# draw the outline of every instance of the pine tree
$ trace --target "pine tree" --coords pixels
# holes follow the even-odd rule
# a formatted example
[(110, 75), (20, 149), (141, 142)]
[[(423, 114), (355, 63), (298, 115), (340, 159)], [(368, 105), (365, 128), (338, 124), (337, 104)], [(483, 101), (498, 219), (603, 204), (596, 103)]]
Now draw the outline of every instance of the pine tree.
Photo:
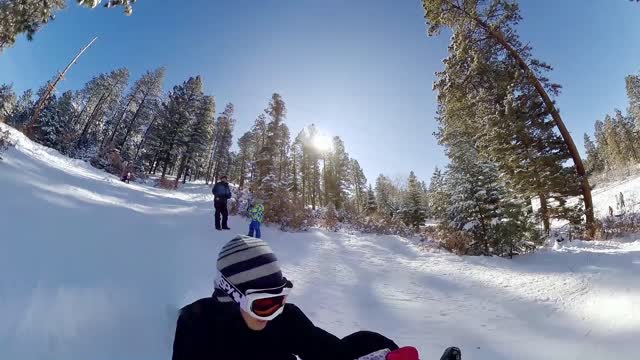
[(24, 33), (28, 40), (33, 40), (35, 34), (44, 25), (54, 18), (54, 13), (59, 10), (65, 7), (66, 0), (15, 0), (13, 1), (4, 1), (0, 2), (0, 52), (5, 48), (12, 46), (15, 42), (16, 38), (19, 34)]
[(584, 137), (584, 144), (587, 156), (587, 169), (590, 174), (597, 173), (604, 171), (605, 165), (603, 160), (600, 156), (600, 154), (596, 146), (589, 136), (585, 132)]
[(75, 157), (94, 157), (99, 149), (102, 137), (109, 135), (105, 132), (104, 125), (106, 119), (113, 117), (121, 100), (124, 90), (128, 82), (129, 74), (127, 68), (121, 68), (113, 71), (108, 74), (100, 74), (87, 83), (82, 91), (82, 95), (84, 104), (78, 118), (80, 125), (80, 132), (76, 141)]
[(0, 122), (8, 122), (13, 112), (16, 105), (17, 99), (11, 85), (1, 84), (0, 87)]
[[(204, 96), (204, 94), (200, 93), (194, 104), (186, 110), (189, 121), (186, 131), (185, 136), (179, 144), (182, 148), (182, 158), (179, 163), (175, 184), (176, 188), (180, 179), (184, 174), (183, 183), (186, 182), (186, 170), (194, 167), (197, 158), (206, 151), (209, 142), (212, 135), (212, 131), (210, 119), (215, 115), (215, 102), (213, 96)], [(202, 87), (201, 78), (196, 76), (196, 83), (201, 82), (195, 86)]]
[(348, 181), (348, 187), (353, 197), (356, 211), (360, 213), (367, 209), (368, 195), (366, 186), (367, 180), (363, 170), (356, 159), (350, 159), (348, 172), (349, 176)]
[[(29, 41), (33, 40), (34, 36), (42, 27), (55, 18), (55, 13), (66, 7), (66, 0), (11, 0), (9, 1), (0, 1), (0, 53), (5, 48), (11, 47), (15, 43), (16, 37), (20, 34), (24, 33)], [(132, 12), (132, 5), (136, 0), (108, 0), (105, 5), (105, 7), (121, 6), (125, 8), (125, 13), (129, 16)], [(96, 7), (101, 0), (76, 0), (78, 4), (90, 7)]]
[(296, 166), (299, 172), (300, 194), (304, 205), (311, 205), (314, 211), (322, 196), (320, 176), (321, 174), (319, 163), (321, 154), (313, 144), (313, 138), (318, 135), (318, 131), (314, 124), (313, 124), (300, 131), (295, 140), (294, 145), (299, 153), (299, 164)]
[(225, 165), (229, 159), (230, 150), (232, 143), (232, 135), (235, 124), (235, 119), (233, 118), (234, 110), (234, 105), (230, 103), (226, 105), (225, 109), (217, 119), (215, 123), (211, 155), (209, 163), (209, 171), (212, 174), (208, 176), (207, 183), (210, 177), (215, 181), (217, 180), (220, 175), (225, 175)]
[(34, 95), (32, 90), (28, 89), (19, 97), (17, 101), (9, 118), (8, 123), (12, 126), (16, 128), (20, 128), (30, 120), (32, 112), (34, 108), (35, 104)]
[(375, 190), (378, 212), (384, 216), (392, 217), (396, 215), (400, 209), (402, 200), (401, 198), (400, 191), (389, 178), (381, 174), (380, 174), (376, 180)]
[[(201, 115), (206, 113), (210, 109), (213, 99), (203, 100), (202, 81), (199, 76), (190, 78), (182, 84), (175, 86), (169, 94), (167, 102), (163, 104), (158, 125), (155, 129), (152, 137), (152, 141), (154, 150), (152, 172), (160, 164), (162, 164), (162, 173), (161, 178), (165, 178), (171, 166), (178, 164), (183, 170), (188, 156), (192, 154), (189, 148), (189, 142), (194, 134), (194, 124), (203, 125), (204, 121)], [(199, 143), (194, 147), (201, 147)]]
[(267, 109), (265, 109), (265, 113), (269, 116), (270, 120), (267, 124), (266, 134), (266, 138), (258, 154), (257, 165), (258, 178), (255, 183), (257, 190), (265, 199), (268, 202), (274, 198), (279, 186), (278, 180), (280, 169), (280, 150), (284, 145), (283, 123), (286, 116), (286, 106), (280, 94), (274, 93)]
[(598, 156), (601, 160), (603, 164), (604, 170), (608, 170), (612, 168), (612, 165), (609, 156), (609, 144), (607, 143), (607, 139), (605, 135), (605, 130), (603, 122), (601, 120), (597, 120), (594, 125), (594, 135), (596, 143), (596, 147), (598, 154)]
[(253, 140), (252, 133), (249, 131), (245, 133), (239, 138), (237, 142), (239, 150), (237, 158), (238, 160), (237, 164), (238, 178), (238, 184), (240, 188), (244, 188), (245, 182), (248, 176), (248, 172), (250, 171), (251, 167), (252, 150), (251, 147)]
[[(568, 153), (574, 162), (575, 178), (579, 180), (585, 206), (585, 214), (589, 235), (593, 235), (595, 228), (591, 190), (579, 152), (552, 98), (558, 95), (560, 86), (552, 83), (543, 74), (551, 69), (550, 66), (532, 57), (530, 46), (522, 43), (515, 28), (521, 18), (517, 4), (502, 0), (481, 1), (469, 0), (422, 0), (430, 35), (437, 35), (445, 27), (454, 31), (448, 57), (445, 61), (445, 70), (439, 74), (435, 87), (438, 92), (439, 116), (446, 121), (455, 121), (454, 113), (463, 112), (468, 119), (473, 118), (472, 113), (485, 118), (499, 116), (494, 105), (502, 102), (490, 102), (495, 94), (484, 89), (486, 85), (491, 86), (494, 82), (495, 69), (500, 67), (517, 69), (518, 77), (528, 84), (539, 103), (543, 104), (545, 110), (558, 130)], [(461, 88), (478, 89), (485, 90), (472, 92), (456, 91)], [(504, 83), (499, 77), (499, 84)], [(483, 73), (487, 76), (476, 76)]]
[(441, 170), (437, 167), (436, 167), (430, 181), (428, 192), (428, 199), (431, 218), (441, 221), (447, 219), (447, 210), (449, 206), (449, 200), (451, 196), (447, 191), (445, 181), (445, 177)]
[(347, 180), (349, 169), (349, 157), (345, 150), (344, 142), (337, 136), (333, 138), (333, 147), (327, 158), (327, 166), (325, 166), (325, 198), (327, 199), (327, 203), (332, 203), (337, 210), (342, 210), (346, 196), (347, 184)]
[(116, 148), (125, 154), (125, 158), (129, 159), (134, 156), (134, 144), (138, 144), (143, 139), (139, 139), (142, 129), (148, 127), (157, 111), (162, 94), (162, 87), (165, 74), (165, 68), (160, 68), (153, 71), (148, 71), (139, 79), (135, 82), (128, 95), (121, 100), (116, 111), (113, 112), (114, 116), (105, 123), (106, 135), (103, 139), (101, 149), (107, 149)]
[(403, 221), (409, 226), (413, 226), (417, 231), (421, 225), (423, 225), (426, 218), (426, 212), (424, 206), (422, 185), (418, 180), (414, 172), (411, 170), (408, 180), (407, 189), (404, 195), (401, 212)]
[(42, 111), (41, 111), (38, 131), (36, 133), (36, 140), (43, 145), (56, 149), (63, 153), (67, 152), (71, 145), (72, 135), (71, 124), (76, 115), (76, 110), (74, 106), (74, 97), (73, 92), (67, 91), (59, 98), (54, 95), (52, 95)]
[(473, 254), (489, 255), (492, 253), (490, 235), (491, 237), (491, 225), (502, 217), (500, 206), (501, 199), (505, 197), (505, 188), (498, 178), (498, 169), (496, 165), (479, 159), (472, 149), (467, 148), (465, 158), (460, 158), (449, 165), (447, 179), (448, 192), (451, 196), (450, 204), (447, 210), (447, 222), (450, 226), (459, 231), (463, 230), (472, 234), (474, 240), (469, 246)]
[[(132, 15), (133, 9), (132, 5), (137, 1), (135, 0), (107, 0), (104, 7), (108, 8), (121, 6), (124, 7), (125, 13), (128, 16)], [(93, 8), (95, 8), (102, 0), (76, 0), (78, 4)]]
[(626, 87), (627, 95), (629, 102), (629, 112), (630, 116), (634, 119), (635, 123), (637, 129), (640, 129), (640, 75), (630, 75), (626, 77)]
[(377, 210), (377, 202), (374, 191), (371, 184), (370, 184), (368, 189), (367, 192), (367, 198), (366, 211), (367, 215), (371, 215), (375, 213)]

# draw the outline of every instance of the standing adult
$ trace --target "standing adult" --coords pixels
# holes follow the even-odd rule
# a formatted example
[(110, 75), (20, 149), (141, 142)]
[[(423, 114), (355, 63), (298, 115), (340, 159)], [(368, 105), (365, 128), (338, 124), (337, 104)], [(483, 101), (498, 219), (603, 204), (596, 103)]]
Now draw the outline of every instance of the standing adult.
[[(215, 218), (215, 228), (218, 230), (231, 230), (228, 226), (228, 217), (227, 200), (231, 198), (231, 193), (229, 185), (226, 176), (222, 176), (218, 182), (213, 186), (212, 192), (214, 196)], [(221, 216), (222, 218), (222, 224), (221, 221)]]

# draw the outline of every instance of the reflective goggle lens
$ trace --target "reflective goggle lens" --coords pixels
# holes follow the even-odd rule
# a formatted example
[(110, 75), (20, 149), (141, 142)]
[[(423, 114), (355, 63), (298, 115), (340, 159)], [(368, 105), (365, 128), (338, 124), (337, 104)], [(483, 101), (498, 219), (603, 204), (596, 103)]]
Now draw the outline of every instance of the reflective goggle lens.
[(266, 317), (270, 316), (280, 309), (284, 304), (286, 296), (282, 295), (283, 296), (278, 296), (254, 300), (251, 306), (252, 312), (259, 316)]

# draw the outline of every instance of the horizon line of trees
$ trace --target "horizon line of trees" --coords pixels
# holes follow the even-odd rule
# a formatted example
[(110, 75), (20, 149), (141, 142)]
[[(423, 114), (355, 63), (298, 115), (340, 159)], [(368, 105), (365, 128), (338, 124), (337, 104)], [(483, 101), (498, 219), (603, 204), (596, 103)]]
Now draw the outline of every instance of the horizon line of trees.
[[(165, 68), (149, 70), (132, 83), (126, 67), (93, 76), (81, 89), (52, 94), (46, 101), (30, 129), (32, 140), (55, 149), (68, 156), (89, 161), (94, 166), (120, 176), (128, 172), (139, 178), (156, 175), (160, 178), (159, 185), (168, 188), (176, 188), (181, 181), (204, 180), (208, 185), (225, 175), (238, 186), (264, 199), (268, 209), (267, 220), (293, 228), (293, 213), (330, 207), (340, 222), (378, 215), (418, 230), (427, 216), (426, 185), (411, 172), (405, 182), (394, 181), (381, 174), (374, 184), (369, 183), (358, 161), (350, 157), (340, 136), (333, 136), (330, 149), (319, 149), (317, 138), (325, 135), (313, 124), (302, 129), (293, 137), (286, 122), (287, 111), (284, 99), (277, 92), (272, 95), (263, 113), (259, 114), (249, 130), (236, 139), (232, 136), (236, 125), (234, 104), (226, 104), (223, 111), (216, 115), (215, 97), (204, 94), (201, 76), (192, 77), (163, 93)], [(0, 84), (0, 120), (23, 131), (33, 118), (38, 101), (50, 86), (49, 81), (36, 91), (28, 89), (18, 96), (8, 84)]]

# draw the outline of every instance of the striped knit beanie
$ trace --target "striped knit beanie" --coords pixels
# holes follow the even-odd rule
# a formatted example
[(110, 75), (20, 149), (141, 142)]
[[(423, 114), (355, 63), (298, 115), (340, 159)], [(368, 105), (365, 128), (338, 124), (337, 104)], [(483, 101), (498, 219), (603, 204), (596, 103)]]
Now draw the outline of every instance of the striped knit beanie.
[[(278, 261), (272, 250), (266, 242), (262, 240), (246, 236), (239, 235), (224, 245), (219, 254), (217, 262), (217, 270), (232, 284), (237, 288), (244, 293), (247, 289), (267, 289), (282, 286), (287, 281), (283, 278)], [(216, 286), (214, 294), (220, 302), (228, 302), (233, 300), (224, 292)]]

